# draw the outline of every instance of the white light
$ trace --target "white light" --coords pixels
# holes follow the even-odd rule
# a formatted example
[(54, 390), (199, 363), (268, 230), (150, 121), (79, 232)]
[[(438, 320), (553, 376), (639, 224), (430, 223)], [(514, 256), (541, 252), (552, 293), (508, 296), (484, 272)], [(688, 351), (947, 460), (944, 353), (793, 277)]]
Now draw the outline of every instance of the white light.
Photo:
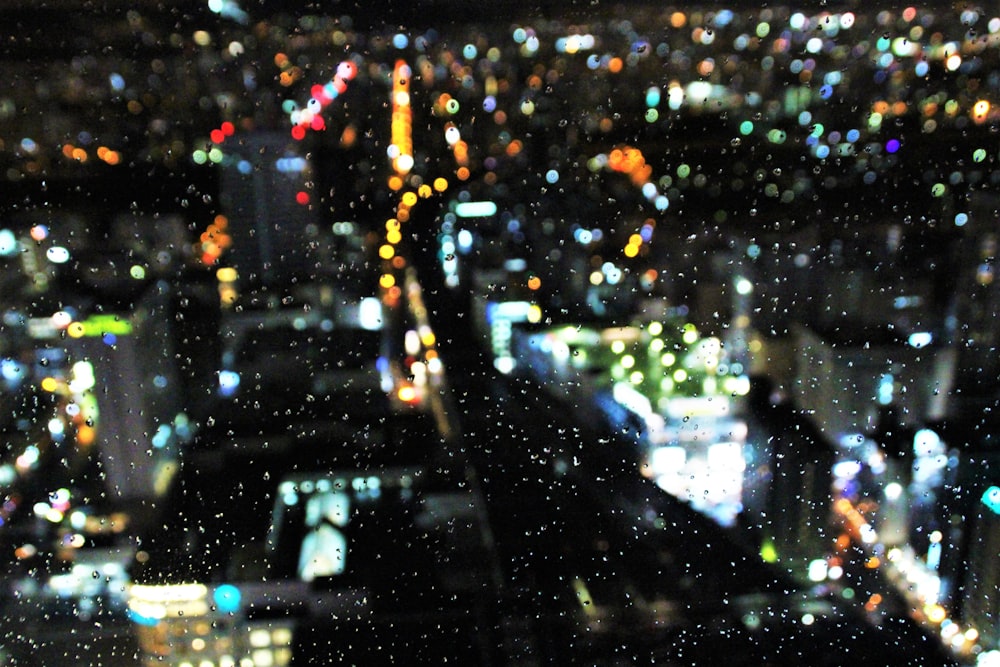
[(898, 499), (902, 493), (903, 489), (902, 485), (896, 482), (892, 482), (887, 484), (884, 491), (887, 500), (894, 501)]
[(814, 582), (821, 582), (826, 579), (828, 572), (828, 566), (825, 559), (817, 559), (810, 562), (808, 566), (808, 578)]
[(67, 249), (59, 246), (52, 246), (46, 252), (46, 257), (50, 262), (60, 264), (67, 262), (70, 258), (70, 254)]
[(455, 215), (459, 217), (485, 217), (494, 215), (497, 211), (497, 204), (491, 201), (479, 201), (477, 202), (465, 202), (457, 204), (455, 208)]
[(932, 342), (933, 338), (931, 333), (927, 332), (915, 332), (908, 337), (908, 342), (910, 346), (918, 349), (924, 347)]
[(362, 328), (369, 330), (379, 330), (382, 328), (383, 316), (381, 303), (379, 299), (374, 297), (367, 297), (362, 299), (359, 308), (359, 322)]

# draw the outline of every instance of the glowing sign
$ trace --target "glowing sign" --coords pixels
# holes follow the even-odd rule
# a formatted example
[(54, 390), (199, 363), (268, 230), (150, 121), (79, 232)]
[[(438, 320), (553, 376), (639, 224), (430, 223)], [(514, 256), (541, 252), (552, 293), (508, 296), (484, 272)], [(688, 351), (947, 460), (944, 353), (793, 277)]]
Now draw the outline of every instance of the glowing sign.
[(455, 208), (455, 216), (466, 218), (475, 217), (485, 217), (495, 215), (497, 211), (497, 204), (491, 201), (480, 201), (478, 202), (468, 202), (458, 203)]
[(89, 316), (86, 320), (71, 323), (67, 328), (67, 332), (72, 338), (91, 337), (104, 337), (107, 333), (115, 336), (132, 334), (132, 325), (129, 321), (121, 319), (115, 315), (103, 314)]

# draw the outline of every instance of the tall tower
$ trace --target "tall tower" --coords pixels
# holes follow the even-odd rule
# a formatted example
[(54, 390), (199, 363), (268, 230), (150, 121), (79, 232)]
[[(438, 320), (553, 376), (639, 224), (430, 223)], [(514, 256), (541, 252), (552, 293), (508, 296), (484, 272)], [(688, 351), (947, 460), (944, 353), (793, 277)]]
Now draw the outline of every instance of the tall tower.
[(319, 234), (317, 209), (312, 188), (312, 163), (300, 150), (300, 144), (284, 133), (256, 133), (241, 139), (224, 167), (221, 182), (221, 201), (229, 222), (232, 244), (224, 261), (238, 271), (240, 284), (246, 286), (274, 286), (309, 278), (316, 273), (318, 258), (310, 241)]

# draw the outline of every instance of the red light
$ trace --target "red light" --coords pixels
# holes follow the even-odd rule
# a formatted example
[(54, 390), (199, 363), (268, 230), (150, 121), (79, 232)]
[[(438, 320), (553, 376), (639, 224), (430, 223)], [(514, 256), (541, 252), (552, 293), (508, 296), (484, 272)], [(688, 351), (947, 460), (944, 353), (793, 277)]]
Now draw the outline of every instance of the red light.
[(305, 138), (306, 131), (304, 126), (300, 125), (297, 125), (292, 128), (291, 133), (294, 140), (300, 141)]
[(232, 136), (235, 132), (235, 125), (231, 122), (227, 121), (222, 123), (221, 127), (222, 133), (226, 136)]
[(321, 131), (325, 129), (325, 122), (322, 116), (318, 115), (314, 115), (310, 123), (311, 130), (317, 131)]
[(314, 84), (310, 90), (311, 97), (319, 99), (325, 97), (324, 92), (324, 86), (318, 84)]
[(308, 193), (304, 191), (299, 191), (296, 195), (296, 202), (301, 205), (307, 205), (310, 201), (310, 197)]
[(211, 131), (210, 136), (212, 142), (217, 144), (225, 142), (225, 135), (221, 129), (215, 129)]

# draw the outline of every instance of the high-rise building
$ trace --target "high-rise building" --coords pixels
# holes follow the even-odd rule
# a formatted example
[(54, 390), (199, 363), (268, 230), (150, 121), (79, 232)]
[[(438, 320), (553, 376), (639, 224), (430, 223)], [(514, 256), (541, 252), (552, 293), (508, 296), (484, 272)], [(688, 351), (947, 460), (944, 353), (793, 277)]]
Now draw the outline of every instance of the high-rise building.
[(238, 271), (240, 285), (267, 286), (280, 285), (313, 277), (321, 264), (317, 206), (312, 185), (312, 164), (292, 138), (282, 133), (256, 133), (245, 137), (235, 137), (224, 167), (220, 186), (223, 209), (228, 219), (228, 232), (232, 238), (232, 244), (223, 261)]

